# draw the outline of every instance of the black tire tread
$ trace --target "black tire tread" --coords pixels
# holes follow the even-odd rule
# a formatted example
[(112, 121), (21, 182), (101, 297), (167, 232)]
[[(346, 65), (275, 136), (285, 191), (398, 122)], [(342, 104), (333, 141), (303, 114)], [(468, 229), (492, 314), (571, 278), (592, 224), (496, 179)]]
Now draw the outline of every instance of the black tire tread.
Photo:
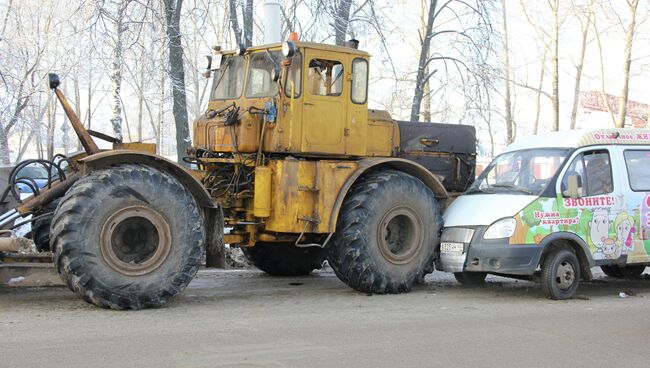
[[(198, 272), (203, 251), (202, 247), (204, 234), (199, 207), (194, 199), (175, 178), (168, 174), (144, 165), (124, 164), (105, 169), (94, 171), (82, 178), (72, 186), (61, 201), (53, 216), (51, 230), (54, 248), (54, 263), (64, 282), (71, 290), (79, 295), (87, 302), (103, 308), (121, 309), (138, 309), (162, 306), (172, 297), (184, 289)], [(81, 242), (79, 228), (86, 207), (95, 200), (103, 200), (97, 197), (108, 190), (119, 188), (129, 191), (124, 182), (140, 183), (159, 192), (166, 191), (171, 192), (175, 195), (174, 200), (180, 201), (179, 216), (185, 216), (189, 221), (199, 219), (192, 224), (191, 238), (189, 242), (192, 247), (187, 261), (181, 271), (174, 274), (168, 274), (161, 287), (144, 289), (135, 288), (128, 280), (118, 288), (111, 288), (106, 285), (91, 272), (92, 266), (99, 262), (93, 252), (89, 252), (78, 246)]]
[(258, 243), (254, 247), (248, 248), (241, 248), (247, 259), (257, 268), (272, 276), (304, 276), (310, 274), (313, 270), (322, 268), (322, 265), (325, 260), (325, 250), (317, 247), (299, 248), (289, 243)]
[(439, 207), (432, 192), (418, 179), (402, 172), (394, 170), (383, 170), (368, 174), (358, 180), (347, 194), (339, 214), (336, 231), (328, 247), (328, 262), (335, 272), (338, 278), (352, 288), (366, 293), (393, 294), (411, 291), (412, 285), (423, 281), (425, 275), (432, 272), (434, 268), (435, 249), (431, 250), (418, 274), (412, 275), (406, 279), (392, 279), (375, 267), (369, 254), (363, 251), (365, 231), (364, 226), (370, 214), (369, 208), (373, 202), (382, 200), (376, 194), (378, 188), (397, 182), (404, 192), (410, 195), (420, 195), (424, 198), (428, 198), (430, 207), (434, 214), (434, 225), (437, 237), (442, 224)]
[[(541, 284), (543, 292), (550, 299), (557, 300), (570, 299), (575, 293), (579, 284), (580, 276), (580, 266), (579, 261), (575, 253), (565, 249), (557, 249), (547, 256), (544, 261), (541, 268)], [(557, 259), (560, 259), (564, 257), (574, 262), (575, 282), (574, 286), (568, 291), (564, 292), (555, 287), (555, 282), (556, 272), (554, 272), (554, 264), (558, 262)]]

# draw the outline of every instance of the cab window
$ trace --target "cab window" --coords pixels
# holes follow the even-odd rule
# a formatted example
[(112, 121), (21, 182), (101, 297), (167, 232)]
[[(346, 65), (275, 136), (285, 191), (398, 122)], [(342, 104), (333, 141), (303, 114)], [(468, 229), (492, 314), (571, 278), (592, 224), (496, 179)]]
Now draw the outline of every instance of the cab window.
[(287, 97), (291, 97), (292, 88), (294, 93), (293, 98), (298, 98), (301, 94), (301, 90), (302, 86), (301, 82), (302, 74), (302, 54), (298, 53), (291, 58), (291, 63), (287, 70), (285, 74), (284, 90)]
[(368, 80), (368, 62), (364, 59), (358, 58), (353, 61), (352, 66), (352, 79), (351, 98), (352, 102), (358, 104), (362, 104), (366, 103), (367, 98)]
[(650, 150), (626, 150), (624, 154), (628, 176), (630, 187), (633, 191), (650, 191)]
[(344, 75), (344, 71), (343, 64), (339, 61), (320, 59), (313, 59), (309, 62), (308, 81), (307, 80), (309, 92), (313, 95), (324, 96), (340, 96), (342, 92)]
[(271, 52), (260, 52), (256, 53), (251, 56), (249, 72), (246, 91), (246, 97), (252, 98), (267, 97), (273, 96), (277, 94), (278, 90), (277, 82), (273, 81), (273, 72), (274, 68), (281, 70), (280, 64), (282, 57), (280, 51), (275, 51)]
[(577, 176), (578, 180), (579, 192), (581, 196), (593, 196), (607, 194), (613, 192), (613, 183), (610, 157), (607, 150), (598, 150), (583, 153), (577, 156), (570, 165), (562, 180), (561, 187), (563, 194), (568, 189), (569, 176)]

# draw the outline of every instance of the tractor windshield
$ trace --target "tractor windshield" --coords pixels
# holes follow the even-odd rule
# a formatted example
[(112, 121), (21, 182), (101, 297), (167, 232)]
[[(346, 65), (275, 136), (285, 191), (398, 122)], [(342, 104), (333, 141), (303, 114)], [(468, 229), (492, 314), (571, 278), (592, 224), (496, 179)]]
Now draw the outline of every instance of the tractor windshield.
[(242, 93), (244, 82), (244, 59), (238, 55), (229, 55), (223, 57), (220, 69), (214, 75), (214, 82), (212, 96), (213, 100), (235, 99), (240, 97)]
[(281, 62), (283, 58), (280, 51), (262, 51), (252, 55), (250, 61), (249, 72), (246, 90), (246, 97), (253, 98), (266, 97), (275, 96), (278, 92), (278, 83), (273, 80), (274, 68), (278, 73), (281, 69)]
[(468, 190), (465, 194), (484, 193), (514, 194), (533, 195), (541, 195), (564, 161), (569, 153), (569, 149), (530, 149), (505, 153), (495, 158)]

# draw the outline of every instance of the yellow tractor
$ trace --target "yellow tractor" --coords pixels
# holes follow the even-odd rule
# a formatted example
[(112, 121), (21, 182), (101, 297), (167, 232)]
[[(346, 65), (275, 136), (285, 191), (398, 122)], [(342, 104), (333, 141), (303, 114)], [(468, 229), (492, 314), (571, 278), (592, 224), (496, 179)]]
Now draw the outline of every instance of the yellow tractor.
[[(90, 135), (111, 141), (110, 137), (85, 130), (60, 91), (58, 77), (52, 74), (50, 82), (87, 152), (52, 163), (64, 176), (0, 219), (0, 227), (19, 217), (30, 213), (35, 227), (38, 219), (49, 227), (49, 240), (38, 248), (53, 251), (55, 265), (68, 286), (90, 303), (113, 309), (135, 309), (160, 306), (184, 289), (196, 273), (206, 247), (209, 261), (224, 245), (239, 246), (251, 263), (272, 276), (305, 276), (327, 261), (342, 282), (365, 293), (400, 293), (408, 291), (432, 271), (439, 252), (439, 234), (442, 223), (441, 212), (447, 202), (473, 182), (476, 140), (473, 126), (394, 121), (386, 111), (368, 110), (369, 54), (356, 48), (357, 42), (349, 42), (346, 47), (294, 41), (223, 52), (215, 47), (205, 74), (214, 80), (206, 112), (193, 123), (193, 145), (185, 158), (191, 170), (153, 154), (151, 144), (114, 142), (115, 150), (99, 150)], [(5, 238), (4, 251), (15, 250)]]

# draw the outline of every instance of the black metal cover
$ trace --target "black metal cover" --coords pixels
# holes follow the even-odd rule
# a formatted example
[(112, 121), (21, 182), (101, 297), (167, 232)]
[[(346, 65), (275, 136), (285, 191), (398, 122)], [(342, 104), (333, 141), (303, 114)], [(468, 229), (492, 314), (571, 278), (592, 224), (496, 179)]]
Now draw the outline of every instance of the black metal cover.
[(462, 192), (474, 181), (476, 157), (476, 132), (473, 126), (454, 124), (428, 123), (397, 121), (400, 131), (400, 148), (397, 156), (406, 159), (419, 163), (438, 176), (443, 178), (442, 183), (449, 192)]

